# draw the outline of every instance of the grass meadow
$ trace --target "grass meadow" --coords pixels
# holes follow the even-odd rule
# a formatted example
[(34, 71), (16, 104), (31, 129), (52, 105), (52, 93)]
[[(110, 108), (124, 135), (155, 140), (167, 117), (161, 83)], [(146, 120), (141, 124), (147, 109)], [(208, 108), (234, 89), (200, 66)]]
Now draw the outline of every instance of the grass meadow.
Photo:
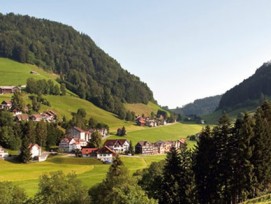
[[(191, 124), (175, 123), (176, 124), (171, 124), (163, 126), (153, 127), (145, 127), (144, 129), (131, 131), (127, 130), (127, 135), (123, 137), (117, 136), (113, 136), (109, 138), (112, 139), (119, 139), (121, 138), (126, 139), (130, 141), (131, 140), (134, 146), (139, 141), (144, 141), (146, 140), (150, 142), (155, 142), (159, 140), (166, 141), (175, 140), (183, 138), (185, 138), (189, 135), (192, 135), (200, 132), (204, 126), (202, 125), (195, 124)], [(188, 145), (188, 147), (193, 147), (196, 143), (192, 141), (187, 141)]]
[[(73, 157), (53, 156), (55, 157), (48, 158), (48, 160), (44, 162), (36, 162), (27, 164), (23, 164), (13, 163), (8, 161), (0, 160), (1, 170), (0, 181), (10, 181), (17, 185), (25, 190), (28, 196), (33, 196), (37, 192), (38, 188), (39, 177), (43, 174), (55, 171), (62, 171), (67, 174), (72, 172), (76, 173), (78, 178), (81, 180), (83, 185), (89, 188), (98, 183), (102, 181), (105, 177), (110, 165), (104, 164), (97, 160), (92, 158), (77, 158)], [(149, 166), (151, 162), (159, 161), (165, 158), (165, 155), (156, 155), (154, 156), (129, 156), (131, 157), (122, 156), (121, 158), (125, 165), (130, 170), (131, 174), (137, 170), (145, 168)]]

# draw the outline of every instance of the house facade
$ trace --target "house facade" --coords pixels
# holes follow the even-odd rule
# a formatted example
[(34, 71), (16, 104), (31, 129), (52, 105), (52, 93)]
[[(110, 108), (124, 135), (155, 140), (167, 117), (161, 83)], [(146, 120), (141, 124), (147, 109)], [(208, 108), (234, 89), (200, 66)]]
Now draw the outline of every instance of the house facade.
[(105, 146), (101, 148), (97, 151), (97, 159), (98, 159), (104, 162), (112, 163), (113, 159), (116, 155), (116, 153), (108, 147), (106, 146)]
[(0, 86), (0, 94), (11, 94), (17, 92), (15, 91), (20, 91), (20, 88), (15, 86)]
[(117, 139), (113, 140), (107, 140), (104, 144), (104, 146), (106, 146), (110, 148), (112, 150), (117, 153), (126, 153), (129, 149), (130, 143), (125, 139)]
[(68, 131), (68, 136), (73, 138), (77, 138), (82, 140), (89, 141), (91, 137), (91, 135), (89, 131), (81, 130), (83, 129), (76, 127), (72, 127), (74, 128), (70, 128)]
[(41, 147), (37, 144), (30, 144), (28, 148), (30, 149), (31, 157), (32, 158), (36, 157), (40, 157), (41, 155)]
[(67, 138), (63, 138), (60, 142), (59, 145), (59, 149), (64, 152), (68, 152), (68, 153), (72, 152), (77, 149), (81, 150), (82, 146), (86, 146), (87, 144), (88, 143), (84, 140), (82, 140), (77, 138), (65, 137)]
[(135, 147), (135, 153), (138, 154), (157, 154), (158, 152), (158, 147), (151, 143), (147, 141), (141, 141), (137, 143)]
[(0, 109), (5, 110), (10, 110), (12, 107), (12, 102), (10, 101), (3, 101), (1, 104)]
[(0, 146), (0, 159), (4, 159), (4, 158), (8, 157), (9, 154)]

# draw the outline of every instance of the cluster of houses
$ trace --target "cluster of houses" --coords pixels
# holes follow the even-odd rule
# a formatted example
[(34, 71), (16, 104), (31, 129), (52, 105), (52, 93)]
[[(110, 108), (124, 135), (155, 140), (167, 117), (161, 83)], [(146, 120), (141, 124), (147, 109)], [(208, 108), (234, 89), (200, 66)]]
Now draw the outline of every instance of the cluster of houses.
[(141, 141), (136, 144), (135, 149), (135, 153), (138, 154), (147, 154), (151, 155), (156, 154), (164, 154), (170, 151), (171, 148), (174, 147), (177, 149), (182, 148), (186, 146), (186, 140), (184, 139), (179, 139), (181, 140), (173, 141), (158, 141), (153, 143), (146, 141)]
[(154, 127), (162, 125), (166, 125), (167, 123), (163, 116), (162, 115), (158, 118), (154, 119), (152, 119), (148, 117), (138, 116), (135, 121), (138, 126), (143, 126)]
[(27, 121), (32, 120), (38, 122), (42, 120), (46, 121), (50, 123), (51, 122), (55, 122), (57, 118), (57, 114), (51, 110), (45, 111), (43, 113), (28, 115), (30, 114), (26, 114), (19, 110), (14, 109), (13, 111), (12, 108), (12, 101), (5, 101), (4, 99), (0, 105), (0, 110), (6, 110), (11, 111), (12, 109), (12, 113), (16, 120), (19, 121)]

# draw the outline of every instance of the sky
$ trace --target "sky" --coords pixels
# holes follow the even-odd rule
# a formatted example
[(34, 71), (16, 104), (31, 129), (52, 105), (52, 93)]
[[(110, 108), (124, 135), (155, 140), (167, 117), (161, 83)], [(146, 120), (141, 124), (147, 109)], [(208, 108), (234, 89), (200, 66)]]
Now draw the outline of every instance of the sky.
[(265, 0), (169, 0), (59, 0), (48, 0), (44, 1), (30, 0), (0, 0), (0, 12), (4, 14), (12, 12), (16, 14), (28, 15), (60, 22), (71, 26), (77, 30), (90, 36), (99, 47), (120, 63), (123, 68), (136, 75), (149, 86), (154, 93), (154, 97), (160, 105), (172, 108), (180, 107), (197, 99), (224, 93), (250, 76), (265, 62), (271, 60), (271, 0)]

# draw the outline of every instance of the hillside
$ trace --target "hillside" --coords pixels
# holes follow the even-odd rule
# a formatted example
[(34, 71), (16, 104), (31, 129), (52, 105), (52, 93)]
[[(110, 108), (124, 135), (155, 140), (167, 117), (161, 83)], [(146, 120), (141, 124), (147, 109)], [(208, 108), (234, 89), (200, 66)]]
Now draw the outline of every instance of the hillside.
[[(92, 103), (83, 99), (81, 99), (71, 92), (68, 92), (67, 96), (62, 96), (48, 95), (44, 97), (51, 103), (51, 107), (46, 106), (42, 105), (41, 111), (49, 109), (55, 111), (61, 119), (65, 115), (67, 119), (71, 119), (72, 115), (70, 113), (75, 112), (80, 108), (84, 108), (87, 113), (87, 117), (93, 117), (98, 121), (103, 122), (107, 124), (114, 129), (121, 126), (126, 125), (131, 126), (133, 123), (127, 123), (122, 120), (118, 119), (115, 115), (100, 108), (96, 106)], [(0, 86), (9, 85), (26, 85), (26, 80), (30, 77), (37, 79), (51, 79), (53, 80), (57, 78), (57, 75), (48, 73), (34, 65), (26, 64), (19, 63), (9, 59), (4, 58), (0, 58), (0, 71), (1, 75), (0, 80)], [(7, 100), (11, 99), (11, 95), (0, 95), (0, 101)], [(25, 99), (27, 102), (29, 95), (25, 93)], [(34, 71), (38, 74), (31, 74), (30, 71)]]
[(123, 69), (118, 62), (107, 54), (95, 44), (90, 37), (75, 30), (69, 26), (43, 19), (38, 19), (33, 17), (10, 14), (4, 15), (0, 14), (0, 57), (10, 58), (20, 62), (34, 64), (47, 70), (60, 75), (59, 81), (66, 84), (67, 88), (81, 97), (90, 101), (101, 108), (120, 115), (124, 110), (122, 103), (142, 103), (146, 104), (150, 101), (153, 101), (153, 95), (149, 87), (136, 76)]
[(207, 97), (202, 99), (198, 99), (193, 102), (186, 105), (181, 108), (172, 109), (172, 111), (178, 114), (185, 115), (203, 115), (213, 113), (211, 112), (215, 111), (219, 104), (219, 102), (222, 96), (221, 95), (217, 95), (215, 96)]
[(230, 111), (235, 109), (242, 108), (248, 106), (253, 106), (255, 107), (259, 105), (265, 98), (269, 98), (271, 95), (271, 63), (266, 63), (256, 70), (255, 74), (250, 77), (226, 92), (222, 97), (219, 104), (218, 109), (223, 110)]
[(147, 103), (149, 104), (138, 103), (134, 104), (124, 104), (125, 109), (131, 111), (135, 112), (136, 115), (140, 115), (144, 114), (146, 116), (151, 116), (151, 114), (152, 112), (156, 114), (158, 110), (160, 110), (167, 111), (163, 109), (156, 104), (152, 102)]

